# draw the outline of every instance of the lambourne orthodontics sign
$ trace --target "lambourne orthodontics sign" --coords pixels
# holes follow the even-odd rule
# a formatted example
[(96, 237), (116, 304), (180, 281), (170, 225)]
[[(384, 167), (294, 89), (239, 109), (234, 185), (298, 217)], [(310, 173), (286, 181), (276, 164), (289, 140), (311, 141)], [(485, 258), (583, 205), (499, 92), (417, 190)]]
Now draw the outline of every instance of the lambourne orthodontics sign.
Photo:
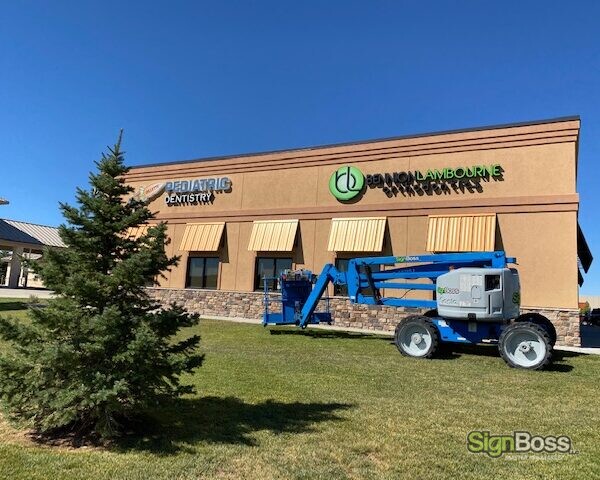
[(490, 165), (476, 165), (465, 167), (430, 169), (424, 173), (420, 170), (386, 173), (366, 174), (366, 186), (382, 188), (389, 197), (399, 192), (406, 192), (413, 188), (420, 188), (426, 191), (430, 189), (434, 190), (438, 189), (443, 190), (449, 189), (449, 185), (458, 188), (467, 188), (478, 189), (481, 179), (498, 178), (503, 176), (503, 168), (498, 164)]
[(341, 167), (332, 174), (329, 185), (330, 192), (340, 201), (347, 201), (357, 197), (365, 184), (369, 188), (381, 188), (389, 198), (399, 194), (408, 195), (425, 193), (429, 194), (436, 193), (450, 192), (451, 188), (457, 191), (481, 191), (481, 181), (492, 179), (501, 180), (503, 176), (503, 169), (500, 164), (485, 165), (462, 166), (453, 168), (447, 167), (440, 169), (430, 169), (425, 172), (419, 170), (383, 173), (363, 174), (357, 167), (351, 166)]

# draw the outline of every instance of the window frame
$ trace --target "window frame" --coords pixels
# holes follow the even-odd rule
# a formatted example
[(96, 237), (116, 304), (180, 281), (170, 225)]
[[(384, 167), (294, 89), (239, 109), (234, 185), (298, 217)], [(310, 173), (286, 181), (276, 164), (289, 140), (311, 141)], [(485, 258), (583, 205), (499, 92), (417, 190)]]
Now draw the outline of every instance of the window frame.
[[(489, 292), (500, 291), (502, 288), (502, 276), (499, 272), (498, 274), (486, 274), (484, 280), (484, 291)], [(498, 281), (494, 281), (493, 286), (488, 279), (493, 279)]]
[[(187, 261), (186, 275), (185, 284), (185, 289), (196, 289), (219, 290), (220, 265), (221, 261), (219, 256), (213, 255), (189, 255)], [(191, 262), (198, 259), (202, 260), (202, 286), (191, 286), (191, 281), (190, 270)], [(216, 260), (216, 274), (215, 287), (207, 286), (207, 279), (206, 270), (207, 260)]]
[[(370, 253), (366, 253), (362, 255), (344, 256), (337, 256), (334, 260), (334, 265), (337, 270), (341, 272), (347, 272), (347, 263), (351, 260), (357, 258), (361, 258), (375, 256), (375, 255)], [(335, 285), (334, 283), (333, 296), (339, 296), (346, 297), (348, 296), (347, 285)], [(361, 291), (365, 296), (372, 296), (372, 293), (370, 287), (362, 288)], [(381, 272), (381, 265), (372, 265), (371, 267), (373, 272)], [(346, 270), (341, 270), (339, 266), (339, 262), (346, 262)], [(364, 273), (362, 269), (360, 273)]]
[[(278, 269), (276, 263), (284, 261), (289, 261), (289, 268), (293, 270), (294, 261), (292, 256), (287, 257), (287, 256), (259, 255), (255, 256), (254, 283), (254, 291), (264, 291), (264, 283), (262, 278), (258, 272), (259, 262), (262, 260), (273, 260), (273, 276), (276, 277), (279, 275), (279, 271), (283, 270), (282, 268)], [(279, 283), (276, 278), (269, 287), (269, 291), (279, 291), (280, 287)]]

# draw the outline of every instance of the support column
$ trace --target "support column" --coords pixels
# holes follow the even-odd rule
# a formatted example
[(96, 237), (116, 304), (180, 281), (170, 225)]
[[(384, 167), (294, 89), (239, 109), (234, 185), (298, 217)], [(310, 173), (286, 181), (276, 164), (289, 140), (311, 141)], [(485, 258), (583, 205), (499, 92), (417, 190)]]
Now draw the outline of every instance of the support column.
[(18, 288), (22, 265), (20, 257), (24, 251), (23, 247), (14, 247), (12, 253), (12, 257), (10, 267), (10, 272), (8, 286), (10, 288)]
[[(29, 269), (26, 265), (22, 270), (22, 275), (23, 281), (22, 287), (27, 288), (28, 287)], [(29, 248), (24, 256), (25, 260), (31, 260), (31, 248)]]

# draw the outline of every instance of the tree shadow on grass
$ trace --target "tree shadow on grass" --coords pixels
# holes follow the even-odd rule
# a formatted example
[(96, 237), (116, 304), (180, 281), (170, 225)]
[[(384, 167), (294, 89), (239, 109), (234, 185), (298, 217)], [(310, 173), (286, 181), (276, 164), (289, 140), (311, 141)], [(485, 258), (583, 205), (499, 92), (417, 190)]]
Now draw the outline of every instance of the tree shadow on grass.
[(452, 355), (452, 358), (458, 358), (464, 354), (469, 355), (485, 357), (500, 357), (497, 345), (475, 344), (446, 343), (445, 343), (442, 346), (441, 350), (445, 351)]
[(240, 399), (232, 397), (223, 398), (210, 396), (201, 398), (181, 399), (175, 401), (158, 412), (149, 415), (141, 422), (134, 426), (134, 433), (120, 440), (112, 446), (118, 450), (140, 450), (162, 455), (174, 454), (180, 451), (193, 451), (193, 444), (203, 442), (255, 446), (259, 445), (253, 435), (257, 431), (269, 431), (274, 434), (295, 433), (303, 433), (315, 431), (318, 423), (329, 421), (339, 421), (343, 420), (336, 412), (352, 408), (350, 404), (330, 403), (285, 403), (273, 400), (269, 400), (256, 404), (247, 403)]
[[(497, 344), (484, 345), (480, 344), (475, 345), (467, 344), (455, 344), (444, 344), (436, 358), (445, 359), (455, 359), (460, 358), (463, 354), (469, 355), (491, 357), (495, 357), (500, 358)], [(568, 363), (564, 363), (567, 358), (580, 355), (578, 353), (558, 350), (554, 350), (551, 364), (544, 369), (545, 371), (560, 372), (568, 372), (572, 371), (574, 367)]]
[(316, 329), (298, 329), (300, 328), (290, 329), (269, 329), (271, 335), (288, 335), (309, 337), (317, 339), (341, 339), (370, 340), (389, 341), (391, 337), (380, 334), (376, 332), (370, 333), (354, 332), (338, 330)]
[(27, 303), (24, 301), (21, 302), (17, 301), (10, 301), (8, 302), (0, 302), (0, 312), (15, 311), (19, 311), (26, 310), (27, 308)]

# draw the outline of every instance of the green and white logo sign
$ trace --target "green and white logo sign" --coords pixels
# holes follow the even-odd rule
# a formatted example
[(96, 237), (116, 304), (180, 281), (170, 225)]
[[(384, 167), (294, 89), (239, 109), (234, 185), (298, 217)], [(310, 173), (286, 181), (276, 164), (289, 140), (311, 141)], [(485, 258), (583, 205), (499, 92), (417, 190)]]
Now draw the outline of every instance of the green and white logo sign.
[(358, 168), (351, 166), (344, 166), (335, 171), (330, 178), (329, 185), (330, 191), (335, 198), (341, 201), (347, 201), (353, 199), (360, 193), (364, 186), (365, 182), (365, 178), (362, 172)]
[(389, 199), (400, 195), (407, 197), (426, 194), (431, 195), (439, 195), (453, 193), (465, 193), (482, 192), (484, 183), (493, 181), (502, 181), (504, 170), (500, 164), (480, 164), (468, 166), (448, 167), (437, 169), (430, 169), (425, 172), (421, 170), (363, 174), (356, 166), (343, 166), (337, 169), (331, 176), (329, 182), (329, 188), (332, 195), (341, 202), (356, 198), (365, 189), (381, 189)]

